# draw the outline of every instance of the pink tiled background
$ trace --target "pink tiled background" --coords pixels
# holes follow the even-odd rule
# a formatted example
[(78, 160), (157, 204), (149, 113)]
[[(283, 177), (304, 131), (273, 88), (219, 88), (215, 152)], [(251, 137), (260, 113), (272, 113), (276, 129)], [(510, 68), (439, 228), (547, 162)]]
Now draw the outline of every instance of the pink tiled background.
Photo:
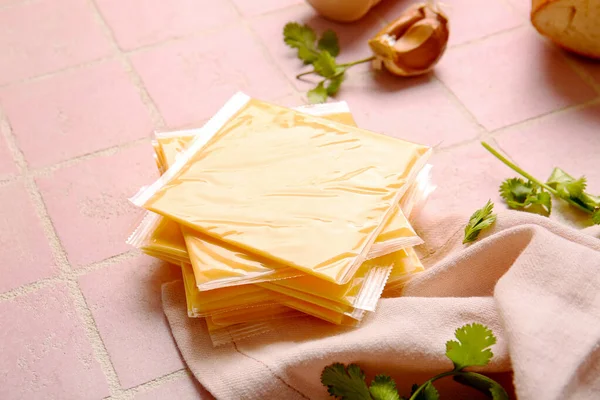
[[(385, 0), (357, 24), (337, 24), (321, 19), (300, 0), (0, 0), (0, 291), (0, 399), (184, 399), (211, 398), (186, 371), (161, 310), (160, 283), (179, 278), (178, 268), (150, 259), (123, 244), (139, 213), (125, 199), (156, 176), (150, 141), (152, 131), (201, 125), (238, 89), (260, 98), (290, 106), (301, 104), (310, 85), (293, 78), (303, 67), (282, 41), (281, 30), (287, 21), (307, 22), (319, 30), (331, 28), (340, 33), (343, 61), (370, 55), (366, 40), (409, 4), (405, 1)], [(337, 98), (348, 102), (360, 127), (435, 146), (434, 178), (438, 186), (427, 209), (469, 213), (492, 197), (503, 208), (497, 194), (498, 183), (513, 174), (478, 145), (483, 138), (502, 148), (511, 158), (543, 179), (556, 164), (576, 175), (588, 174), (590, 192), (600, 192), (597, 156), (600, 152), (600, 64), (563, 53), (538, 35), (528, 23), (528, 0), (443, 0), (451, 21), (450, 46), (433, 74), (413, 79), (395, 78), (362, 65), (352, 69)], [(575, 216), (564, 213), (561, 218), (576, 225)]]

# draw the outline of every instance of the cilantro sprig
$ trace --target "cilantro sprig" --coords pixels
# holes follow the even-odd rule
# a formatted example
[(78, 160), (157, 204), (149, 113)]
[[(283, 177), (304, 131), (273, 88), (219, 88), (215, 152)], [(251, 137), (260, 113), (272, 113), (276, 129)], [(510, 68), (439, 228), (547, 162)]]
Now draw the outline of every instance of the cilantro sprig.
[(414, 384), (409, 397), (401, 397), (398, 393), (394, 380), (386, 375), (377, 375), (368, 387), (367, 385), (365, 375), (358, 365), (350, 363), (347, 367), (340, 363), (336, 363), (326, 367), (323, 371), (321, 377), (322, 384), (326, 386), (330, 395), (343, 400), (439, 400), (440, 396), (433, 383), (437, 380), (451, 375), (456, 382), (475, 388), (494, 400), (508, 400), (508, 395), (500, 384), (488, 377), (465, 369), (472, 366), (486, 366), (494, 355), (490, 348), (496, 343), (496, 339), (491, 330), (482, 324), (472, 323), (459, 328), (455, 332), (455, 340), (451, 340), (446, 343), (446, 355), (452, 362), (454, 366), (452, 370), (438, 374), (420, 385)]
[(297, 79), (310, 74), (316, 74), (324, 78), (316, 86), (307, 93), (307, 97), (311, 103), (321, 103), (326, 101), (329, 96), (334, 96), (338, 92), (341, 85), (345, 78), (345, 74), (347, 69), (355, 65), (373, 60), (374, 56), (348, 63), (338, 64), (336, 58), (340, 52), (339, 40), (336, 33), (332, 30), (327, 30), (318, 38), (316, 32), (309, 26), (305, 24), (303, 25), (295, 22), (291, 22), (286, 24), (283, 30), (284, 42), (290, 47), (297, 50), (297, 57), (307, 65), (312, 65), (313, 70), (301, 73), (296, 76)]
[(518, 209), (550, 215), (552, 208), (552, 200), (551, 195), (562, 200), (584, 212), (590, 214), (592, 223), (600, 225), (600, 196), (595, 196), (586, 192), (587, 182), (585, 177), (575, 178), (559, 168), (555, 168), (546, 182), (540, 181), (506, 158), (486, 142), (482, 142), (483, 147), (510, 168), (526, 179), (514, 178), (505, 180), (500, 187), (500, 194), (510, 208)]
[(464, 235), (463, 244), (475, 241), (482, 230), (487, 228), (491, 226), (496, 220), (496, 214), (493, 214), (493, 209), (494, 205), (489, 199), (485, 206), (475, 211), (470, 218), (468, 223), (465, 229)]

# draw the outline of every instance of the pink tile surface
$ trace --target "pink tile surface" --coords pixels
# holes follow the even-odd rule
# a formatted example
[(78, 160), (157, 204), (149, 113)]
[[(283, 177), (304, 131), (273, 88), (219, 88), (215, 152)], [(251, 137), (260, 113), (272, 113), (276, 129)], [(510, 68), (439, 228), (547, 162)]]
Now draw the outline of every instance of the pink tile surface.
[(426, 208), (433, 211), (442, 209), (446, 215), (454, 213), (468, 214), (484, 205), (489, 198), (500, 208), (504, 206), (498, 193), (499, 186), (504, 179), (511, 176), (507, 171), (506, 167), (483, 148), (478, 141), (466, 146), (433, 155), (431, 161), (433, 165), (432, 174), (432, 181), (436, 183), (437, 188), (431, 196)]
[(34, 281), (54, 275), (57, 270), (49, 245), (43, 232), (42, 227), (29, 196), (24, 187), (19, 181), (5, 186), (0, 186), (0, 239), (1, 248), (0, 259), (0, 293)]
[(462, 47), (449, 50), (436, 70), (436, 74), (474, 115), (481, 124), (489, 130), (493, 130), (569, 106), (587, 101), (593, 98), (595, 94), (566, 63), (556, 49), (546, 45), (533, 29), (525, 28), (499, 35)]
[(137, 394), (134, 398), (134, 400), (169, 400), (173, 399), (184, 400), (212, 400), (215, 398), (199, 384), (194, 378), (187, 376), (171, 381), (149, 391)]
[(0, 9), (0, 46), (3, 50), (2, 59), (0, 63), (0, 84), (51, 72), (66, 67), (108, 55), (111, 51), (111, 46), (94, 17), (92, 9), (85, 0), (38, 0)]
[[(106, 61), (92, 66), (57, 74), (49, 78), (12, 86), (0, 90), (0, 103), (4, 108), (18, 143), (29, 164), (34, 167), (44, 166), (130, 141), (150, 135), (154, 128), (148, 111), (142, 102), (137, 90), (118, 61)], [(32, 110), (35, 110), (35, 118), (32, 118)], [(50, 141), (53, 147), (47, 146)]]
[(262, 49), (249, 32), (243, 27), (236, 27), (203, 37), (194, 37), (183, 40), (171, 42), (162, 46), (132, 54), (131, 59), (149, 91), (150, 95), (157, 104), (168, 125), (174, 127), (178, 127), (208, 118), (222, 106), (226, 100), (239, 90), (263, 99), (274, 99), (289, 93), (290, 89), (285, 80), (264, 54)]
[(0, 388), (0, 399), (100, 399), (109, 395), (107, 383), (98, 363), (93, 357), (92, 350), (80, 321), (70, 300), (65, 286), (60, 284), (55, 286), (44, 288), (15, 299), (0, 303), (0, 323), (2, 327), (0, 331), (0, 374), (2, 381)]
[[(447, 2), (442, 2), (441, 8), (446, 14), (450, 22), (450, 31), (449, 46), (460, 44), (524, 24), (524, 21), (505, 0), (490, 0), (484, 1), (462, 0), (454, 0)], [(399, 17), (404, 10), (412, 4), (404, 1), (385, 1), (375, 9), (387, 21), (392, 21)]]
[(347, 101), (356, 121), (360, 127), (407, 140), (443, 147), (471, 139), (478, 135), (477, 125), (468, 114), (443, 86), (431, 76), (408, 80), (395, 77), (384, 71), (375, 73), (364, 68), (360, 71), (349, 71), (349, 77), (342, 87), (336, 99)]
[(14, 174), (18, 173), (18, 170), (14, 161), (13, 162), (13, 157), (4, 138), (0, 137), (0, 180)]
[[(10, 128), (0, 134), (0, 277), (0, 399), (98, 399), (110, 396), (104, 370), (114, 369), (118, 378), (110, 387), (119, 398), (152, 399), (213, 399), (185, 369), (162, 311), (160, 284), (180, 277), (179, 269), (133, 253), (113, 258), (132, 249), (124, 243), (142, 212), (126, 200), (140, 188), (157, 178), (152, 148), (143, 138), (150, 136), (156, 116), (149, 112), (154, 104), (169, 128), (201, 126), (236, 90), (290, 107), (306, 102), (306, 91), (315, 85), (315, 76), (300, 82), (295, 75), (308, 69), (282, 41), (282, 28), (289, 20), (309, 24), (320, 33), (329, 28), (339, 33), (343, 63), (371, 55), (366, 41), (409, 4), (405, 1), (385, 0), (361, 21), (343, 25), (320, 18), (304, 0), (172, 0), (0, 0), (0, 112)], [(491, 136), (516, 162), (544, 180), (555, 165), (588, 178), (590, 193), (600, 193), (600, 175), (598, 169), (600, 105), (566, 108), (600, 98), (600, 64), (566, 54), (541, 37), (529, 24), (530, 0), (445, 1), (451, 24), (450, 48), (431, 75), (407, 80), (372, 70), (368, 63), (351, 69), (336, 99), (347, 101), (360, 127), (435, 146), (433, 180), (437, 187), (423, 213), (441, 220), (471, 213), (492, 198), (498, 210), (506, 207), (497, 193), (501, 181), (515, 174), (482, 148), (478, 138)], [(65, 283), (73, 274), (60, 274), (42, 226), (51, 223), (76, 274), (86, 310), (76, 310)], [(556, 202), (552, 218), (584, 227), (588, 220)], [(37, 210), (22, 182), (34, 176), (46, 209)], [(20, 171), (7, 144), (15, 142), (27, 163)], [(94, 352), (85, 333), (98, 331), (101, 341)], [(121, 48), (135, 69), (129, 72), (117, 49)], [(149, 94), (150, 105), (141, 100), (143, 90)], [(90, 313), (93, 318), (80, 318), (81, 313)], [(96, 262), (91, 270), (79, 268)], [(39, 287), (35, 282), (52, 277)]]
[[(516, 127), (499, 136), (497, 140), (502, 149), (519, 165), (538, 179), (545, 181), (550, 175), (554, 167), (558, 167), (575, 177), (585, 176), (588, 181), (588, 191), (593, 194), (600, 194), (600, 172), (597, 167), (600, 150), (600, 137), (597, 130), (600, 125), (600, 106), (596, 105), (551, 116), (541, 121), (522, 127)], [(558, 200), (554, 200), (555, 211), (552, 215), (568, 222), (581, 222), (589, 219), (585, 214), (573, 211), (570, 207), (560, 207), (563, 203)], [(511, 170), (507, 170), (507, 177), (514, 175)]]
[(120, 47), (127, 50), (163, 41), (173, 37), (183, 36), (194, 32), (217, 27), (234, 21), (237, 17), (237, 13), (231, 4), (226, 1), (200, 0), (172, 0), (168, 1), (156, 0), (97, 0), (97, 4), (106, 20), (112, 28)]
[(104, 259), (131, 249), (125, 242), (135, 222), (142, 213), (126, 200), (142, 186), (151, 182), (156, 176), (156, 166), (152, 156), (152, 150), (150, 144), (143, 144), (122, 151), (114, 155), (92, 159), (59, 170), (37, 180), (51, 219), (62, 243), (67, 252), (69, 260), (75, 267)]
[(181, 369), (184, 365), (173, 340), (165, 317), (162, 310), (161, 295), (161, 283), (181, 278), (180, 268), (174, 265), (166, 264), (146, 256), (139, 257), (83, 276), (79, 281), (84, 295), (118, 375), (122, 387), (129, 388)]
[(532, 2), (528, 0), (508, 0), (508, 2), (515, 10), (521, 17), (521, 18), (525, 20), (529, 20), (531, 10)]
[[(371, 13), (361, 20), (354, 24), (342, 24), (329, 21), (317, 16), (311, 7), (307, 5), (301, 5), (265, 15), (252, 19), (251, 25), (260, 37), (275, 62), (300, 91), (306, 91), (315, 85), (307, 84), (294, 78), (299, 73), (311, 69), (303, 65), (297, 57), (297, 51), (286, 46), (283, 40), (283, 27), (288, 22), (296, 22), (309, 25), (320, 34), (328, 29), (332, 29), (338, 34), (341, 50), (337, 60), (341, 62), (355, 61), (370, 56), (371, 52), (367, 43), (368, 39), (375, 35), (382, 27), (382, 21), (375, 15)], [(349, 70), (350, 74), (355, 68)]]
[(250, 1), (244, 0), (232, 0), (232, 1), (240, 12), (244, 15), (249, 16), (257, 15), (265, 13), (295, 5), (302, 3), (302, 0), (254, 0)]

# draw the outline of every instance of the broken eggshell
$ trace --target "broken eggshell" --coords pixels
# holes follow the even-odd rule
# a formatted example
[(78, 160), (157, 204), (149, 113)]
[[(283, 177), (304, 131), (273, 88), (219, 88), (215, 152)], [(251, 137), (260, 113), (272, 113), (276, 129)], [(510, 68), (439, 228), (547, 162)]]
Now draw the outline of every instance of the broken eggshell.
[(387, 70), (396, 75), (403, 76), (411, 76), (420, 75), (431, 71), (446, 49), (449, 36), (449, 26), (447, 17), (435, 3), (422, 3), (411, 6), (400, 17), (380, 31), (374, 38), (368, 42), (375, 56), (374, 67), (380, 69), (383, 64)]

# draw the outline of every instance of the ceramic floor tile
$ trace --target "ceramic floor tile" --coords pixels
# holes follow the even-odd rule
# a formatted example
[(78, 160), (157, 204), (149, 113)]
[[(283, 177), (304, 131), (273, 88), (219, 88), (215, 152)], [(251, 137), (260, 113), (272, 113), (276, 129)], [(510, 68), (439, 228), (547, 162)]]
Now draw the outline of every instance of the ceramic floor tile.
[(43, 231), (41, 224), (28, 194), (22, 183), (16, 182), (5, 186), (0, 186), (0, 207), (2, 211), (0, 215), (0, 242), (2, 249), (0, 256), (0, 293), (13, 289), (19, 286), (33, 282), (40, 279), (49, 277), (58, 272), (49, 246)]
[(124, 242), (134, 227), (135, 221), (141, 217), (141, 211), (127, 201), (140, 187), (154, 181), (157, 175), (152, 149), (149, 144), (141, 144), (113, 155), (87, 160), (71, 166), (60, 169), (48, 175), (37, 179), (43, 198), (54, 226), (72, 264), (76, 267), (107, 258), (132, 249)]
[(112, 29), (121, 48), (128, 50), (142, 46), (161, 42), (169, 38), (182, 36), (199, 31), (218, 27), (236, 20), (237, 14), (233, 6), (227, 1), (197, 0), (171, 0), (167, 2), (159, 0), (97, 0), (96, 2), (102, 14)]
[(0, 9), (0, 26), (2, 30), (0, 36), (0, 48), (4, 49), (0, 65), (0, 85), (6, 83), (47, 73), (63, 68), (102, 57), (111, 53), (112, 47), (94, 16), (92, 7), (84, 0), (40, 0), (21, 3), (13, 6)]
[(545, 43), (532, 28), (524, 28), (488, 38), (484, 40), (457, 48), (449, 49), (436, 69), (436, 74), (474, 115), (479, 122), (489, 130), (494, 130), (573, 105), (583, 103), (597, 96), (566, 63), (558, 51)]
[(172, 336), (162, 309), (161, 296), (161, 287), (162, 283), (182, 278), (180, 268), (173, 265), (165, 264), (146, 256), (140, 257), (90, 273), (80, 278), (80, 286), (99, 330), (123, 388), (129, 388), (178, 370), (184, 367)]
[(60, 284), (55, 286), (44, 288), (11, 300), (0, 302), (0, 355), (0, 375), (2, 383), (0, 387), (0, 399), (101, 399), (109, 395), (106, 379), (93, 355), (92, 348), (87, 339), (79, 318), (68, 296), (66, 287)]
[[(558, 167), (575, 177), (586, 176), (588, 183), (588, 191), (594, 195), (600, 195), (600, 172), (597, 167), (598, 163), (597, 154), (600, 154), (600, 137), (597, 130), (600, 125), (600, 106), (597, 105), (549, 116), (522, 127), (516, 127), (500, 134), (496, 140), (502, 149), (520, 166), (535, 177), (543, 181), (549, 177), (554, 167)], [(564, 204), (558, 200), (554, 200), (556, 218), (574, 222), (585, 222), (589, 217), (568, 207), (559, 207)], [(512, 171), (505, 168), (507, 177), (517, 176)]]
[(0, 137), (0, 180), (6, 178), (10, 176), (18, 173), (18, 169), (14, 161), (13, 162), (13, 157), (8, 147), (6, 140), (2, 137)]
[(366, 69), (348, 72), (350, 76), (344, 83), (336, 99), (347, 101), (358, 125), (363, 128), (411, 141), (443, 147), (475, 138), (479, 132), (477, 125), (457, 101), (452, 99), (451, 94), (436, 80), (431, 77), (415, 78), (409, 80), (395, 77), (385, 71), (373, 72)]
[(213, 396), (201, 386), (195, 378), (186, 375), (186, 376), (173, 380), (163, 384), (158, 387), (142, 393), (138, 393), (134, 398), (134, 400), (169, 400), (173, 399), (184, 400), (214, 400)]
[(169, 126), (178, 127), (207, 119), (213, 114), (236, 92), (241, 90), (252, 96), (268, 100), (276, 99), (290, 92), (290, 87), (250, 34), (244, 27), (236, 27), (203, 37), (195, 37), (168, 43), (162, 46), (138, 52), (131, 56), (132, 61)]
[[(306, 5), (301, 5), (265, 15), (251, 20), (252, 27), (258, 34), (274, 60), (299, 90), (304, 91), (312, 88), (315, 84), (308, 84), (294, 78), (298, 73), (310, 70), (310, 68), (303, 65), (297, 57), (297, 51), (287, 46), (283, 41), (283, 29), (286, 23), (295, 22), (307, 24), (320, 34), (328, 29), (332, 29), (338, 34), (341, 51), (337, 59), (339, 63), (353, 61), (371, 56), (371, 52), (367, 43), (368, 39), (376, 34), (382, 28), (382, 23), (375, 15), (371, 14), (354, 24), (342, 24), (329, 21), (317, 16), (313, 9)], [(351, 68), (349, 74), (355, 69)]]
[(289, 7), (294, 5), (301, 4), (303, 0), (254, 0), (250, 1), (244, 0), (232, 0), (232, 1), (241, 13), (246, 16), (250, 16), (262, 14), (283, 8)]
[[(450, 29), (449, 46), (455, 45), (467, 42), (521, 25), (525, 22), (505, 0), (498, 0), (476, 1), (470, 0), (454, 0), (447, 2), (441, 2), (441, 9), (448, 17)], [(403, 2), (385, 1), (374, 10), (387, 21), (392, 21), (399, 17), (402, 13), (411, 3)]]
[[(141, 138), (149, 136), (153, 130), (153, 125), (148, 111), (142, 102), (137, 90), (118, 61), (113, 60), (74, 70), (60, 73), (48, 78), (0, 89), (0, 102), (4, 109), (18, 143), (31, 167), (40, 167)], [(31, 114), (35, 109), (35, 119)]]
[(501, 182), (508, 177), (506, 167), (482, 147), (478, 141), (466, 146), (433, 155), (430, 162), (433, 166), (432, 173), (432, 182), (438, 186), (429, 199), (426, 209), (431, 210), (443, 210), (446, 215), (454, 213), (465, 215), (469, 214), (481, 207), (490, 199), (497, 204), (498, 209), (503, 207), (498, 191)]

